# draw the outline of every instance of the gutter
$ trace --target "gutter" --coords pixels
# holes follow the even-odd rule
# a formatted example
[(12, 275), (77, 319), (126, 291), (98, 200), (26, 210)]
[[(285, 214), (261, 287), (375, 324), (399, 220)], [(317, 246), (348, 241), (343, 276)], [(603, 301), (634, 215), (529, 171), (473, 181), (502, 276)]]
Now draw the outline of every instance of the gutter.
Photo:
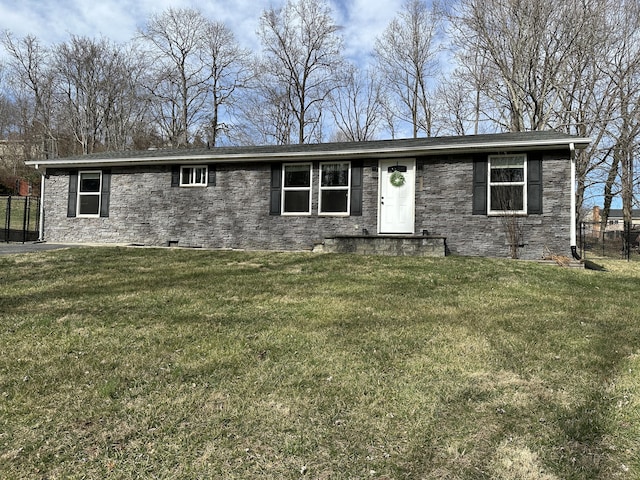
[[(39, 226), (39, 232), (38, 241), (43, 243), (44, 239), (44, 203), (45, 187), (46, 171), (46, 167), (41, 173), (40, 199)], [(36, 164), (35, 168), (38, 169), (39, 166)]]
[[(367, 148), (344, 148), (336, 150), (325, 150), (279, 151), (276, 145), (273, 151), (246, 151), (234, 152), (229, 150), (221, 152), (210, 151), (206, 153), (192, 152), (165, 155), (146, 152), (148, 156), (130, 156), (116, 157), (83, 157), (25, 162), (30, 166), (47, 166), (53, 168), (66, 168), (99, 166), (124, 166), (172, 164), (185, 162), (224, 163), (289, 161), (301, 161), (370, 158), (392, 158), (413, 157), (422, 155), (459, 154), (474, 153), (480, 151), (510, 151), (538, 150), (554, 147), (566, 147), (568, 142), (564, 139), (542, 140), (504, 141), (497, 142), (485, 141), (473, 143), (432, 144), (428, 145), (404, 146), (393, 145), (381, 146), (372, 145)], [(570, 144), (574, 149), (576, 143), (585, 147), (591, 140), (587, 138), (577, 138)]]
[(573, 142), (569, 144), (570, 154), (570, 181), (571, 185), (570, 192), (571, 190), (570, 203), (570, 246), (572, 255), (575, 260), (581, 260), (581, 256), (577, 253), (576, 228), (576, 162), (575, 158), (576, 156), (574, 143)]

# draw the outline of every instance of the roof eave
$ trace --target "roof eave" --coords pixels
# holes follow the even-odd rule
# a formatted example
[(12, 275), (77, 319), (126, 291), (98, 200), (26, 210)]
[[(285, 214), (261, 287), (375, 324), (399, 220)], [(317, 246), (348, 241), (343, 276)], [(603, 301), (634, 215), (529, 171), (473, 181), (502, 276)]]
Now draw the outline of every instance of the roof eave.
[(25, 164), (37, 168), (73, 168), (103, 166), (136, 166), (172, 164), (189, 162), (216, 163), (228, 163), (321, 160), (369, 158), (409, 157), (424, 155), (451, 154), (461, 154), (490, 151), (495, 152), (508, 151), (541, 150), (555, 148), (568, 148), (572, 143), (576, 149), (586, 148), (592, 139), (575, 137), (575, 138), (513, 141), (423, 145), (401, 147), (392, 145), (382, 148), (345, 148), (333, 150), (314, 151), (250, 153), (217, 153), (213, 150), (207, 154), (163, 155), (144, 157), (101, 157), (66, 159), (57, 159), (29, 161)]

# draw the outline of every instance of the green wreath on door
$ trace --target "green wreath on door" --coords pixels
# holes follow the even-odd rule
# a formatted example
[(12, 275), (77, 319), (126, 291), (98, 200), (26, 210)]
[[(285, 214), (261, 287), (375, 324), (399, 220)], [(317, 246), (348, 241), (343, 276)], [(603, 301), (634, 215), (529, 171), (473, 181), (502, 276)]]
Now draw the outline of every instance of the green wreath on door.
[(390, 183), (395, 187), (400, 187), (404, 185), (406, 181), (405, 177), (402, 173), (398, 171), (395, 171), (391, 174), (390, 179)]

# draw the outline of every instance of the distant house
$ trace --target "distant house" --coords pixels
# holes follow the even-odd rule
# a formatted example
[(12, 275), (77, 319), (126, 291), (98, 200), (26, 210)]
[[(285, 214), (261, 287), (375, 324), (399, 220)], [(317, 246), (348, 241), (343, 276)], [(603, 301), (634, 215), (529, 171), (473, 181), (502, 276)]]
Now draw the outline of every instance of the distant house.
[(160, 150), (119, 152), (28, 162), (41, 171), (44, 224), (43, 239), (52, 242), (90, 242), (239, 249), (308, 250), (335, 243), (335, 239), (395, 242), (402, 239), (419, 244), (432, 239), (441, 240), (449, 254), (508, 257), (511, 243), (504, 220), (518, 221), (518, 244), (521, 258), (540, 258), (546, 252), (569, 255), (575, 249), (574, 150), (585, 148), (590, 140), (553, 132), (528, 132), (486, 135), (301, 145)]
[[(604, 226), (602, 223), (604, 220), (601, 207), (595, 205), (585, 217), (584, 225), (585, 231), (585, 235), (597, 237), (601, 236), (603, 228), (607, 236), (616, 237), (620, 235), (624, 232), (624, 218), (622, 209), (610, 209)], [(640, 209), (632, 209), (632, 221), (631, 225), (633, 230), (640, 230)]]
[[(607, 225), (611, 227), (610, 230), (620, 229), (618, 230), (623, 230), (624, 222), (623, 209), (610, 209), (607, 219)], [(597, 223), (602, 221), (602, 209), (598, 206), (594, 206), (588, 220), (592, 222)], [(636, 209), (632, 209), (632, 226), (640, 225), (640, 210)]]
[(3, 139), (0, 142), (0, 195), (11, 195), (28, 196), (34, 194), (34, 190), (30, 181), (22, 177), (24, 173), (24, 163), (25, 159), (37, 156), (39, 151), (35, 146), (28, 146), (23, 140), (9, 139), (11, 140)]

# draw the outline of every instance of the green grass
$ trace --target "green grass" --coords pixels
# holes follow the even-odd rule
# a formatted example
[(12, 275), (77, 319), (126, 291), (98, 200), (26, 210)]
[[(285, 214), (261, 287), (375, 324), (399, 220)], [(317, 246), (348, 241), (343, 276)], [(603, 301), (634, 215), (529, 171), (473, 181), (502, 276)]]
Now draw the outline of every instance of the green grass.
[(639, 264), (609, 261), (606, 272), (579, 271), (524, 262), (449, 257), (433, 259), (128, 248), (84, 248), (0, 258), (0, 478), (33, 479), (101, 478), (432, 479), (603, 479), (640, 477), (640, 325)]

